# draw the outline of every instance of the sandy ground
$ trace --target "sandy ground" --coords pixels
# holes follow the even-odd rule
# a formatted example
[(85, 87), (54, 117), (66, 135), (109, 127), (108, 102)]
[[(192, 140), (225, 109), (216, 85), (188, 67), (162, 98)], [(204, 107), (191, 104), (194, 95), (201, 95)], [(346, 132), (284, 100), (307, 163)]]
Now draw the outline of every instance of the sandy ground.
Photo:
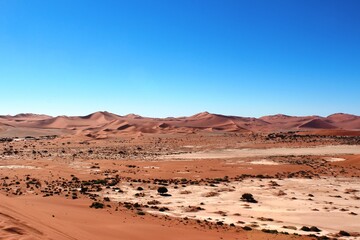
[(109, 210), (98, 210), (89, 208), (90, 200), (80, 200), (74, 201), (56, 197), (52, 198), (25, 197), (18, 199), (11, 198), (0, 195), (0, 235), (1, 239), (57, 239), (61, 240), (76, 239), (87, 239), (91, 240), (106, 239), (174, 239), (205, 239), (258, 239), (262, 240), (269, 239), (307, 239), (293, 236), (290, 237), (285, 235), (273, 236), (256, 231), (243, 231), (230, 228), (219, 228), (215, 226), (202, 226), (194, 222), (189, 221), (181, 222), (175, 219), (165, 217), (145, 216), (138, 216), (130, 211), (122, 210), (117, 211)]
[[(328, 146), (330, 139), (308, 136), (300, 141), (278, 142), (252, 136), (192, 134), (166, 135), (149, 134), (149, 135), (100, 140), (81, 137), (65, 137), (49, 139), (5, 141), (0, 144), (0, 209), (0, 239), (196, 239), (315, 239), (306, 235), (336, 237), (340, 239), (339, 230), (347, 231), (351, 236), (343, 239), (359, 239), (360, 155), (359, 145), (350, 145), (339, 142)], [(251, 193), (259, 203), (244, 202), (241, 198), (244, 193)], [(160, 186), (165, 186), (171, 196), (160, 196), (157, 191)], [(320, 228), (321, 233), (300, 230), (303, 226)], [(94, 203), (104, 204), (101, 209), (89, 208)]]
[(171, 220), (155, 219), (157, 218), (139, 217), (125, 212), (111, 213), (105, 211), (88, 209), (89, 201), (80, 200), (75, 202), (56, 198), (50, 199), (43, 199), (25, 198), (17, 201), (1, 196), (1, 202), (0, 207), (1, 211), (0, 218), (0, 236), (4, 239), (150, 239), (184, 239), (184, 237), (188, 239), (218, 239), (222, 236), (237, 238), (234, 231), (223, 232), (201, 230), (190, 225), (179, 224)]
[[(181, 187), (169, 186), (170, 197), (160, 197), (155, 186), (141, 184), (125, 185), (119, 185), (122, 192), (117, 192), (105, 190), (102, 195), (115, 201), (124, 202), (128, 201), (145, 205), (156, 199), (158, 207), (166, 207), (170, 210), (161, 212), (150, 209), (150, 213), (164, 214), (182, 218), (186, 217), (217, 222), (219, 221), (229, 224), (233, 224), (241, 226), (250, 226), (260, 229), (275, 229), (279, 231), (286, 231), (292, 233), (305, 234), (300, 229), (304, 226), (316, 226), (322, 231), (316, 235), (324, 235), (335, 234), (342, 230), (353, 232), (360, 230), (360, 208), (359, 204), (360, 190), (357, 179), (347, 178), (326, 178), (322, 179), (290, 179), (274, 180), (270, 179), (260, 180), (249, 179), (239, 182), (224, 183), (213, 186), (187, 186)], [(258, 203), (247, 203), (240, 200), (243, 193), (252, 193)], [(145, 188), (140, 192), (144, 195), (137, 198), (133, 197), (138, 193), (137, 187)], [(293, 226), (295, 230), (287, 229), (283, 226)]]

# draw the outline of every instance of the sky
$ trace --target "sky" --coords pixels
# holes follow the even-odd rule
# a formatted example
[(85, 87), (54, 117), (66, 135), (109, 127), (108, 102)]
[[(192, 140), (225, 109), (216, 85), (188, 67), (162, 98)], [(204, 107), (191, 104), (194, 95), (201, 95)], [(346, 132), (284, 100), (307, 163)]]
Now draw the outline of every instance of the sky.
[(12, 0), (0, 0), (0, 115), (29, 112), (55, 115), (84, 115), (97, 111), (107, 111), (119, 114), (135, 113), (145, 116), (161, 117), (172, 116), (187, 116), (204, 111), (221, 114), (256, 117), (280, 113), (292, 115), (327, 115), (338, 112), (344, 112), (360, 115), (360, 0), (253, 0), (249, 1), (235, 0)]

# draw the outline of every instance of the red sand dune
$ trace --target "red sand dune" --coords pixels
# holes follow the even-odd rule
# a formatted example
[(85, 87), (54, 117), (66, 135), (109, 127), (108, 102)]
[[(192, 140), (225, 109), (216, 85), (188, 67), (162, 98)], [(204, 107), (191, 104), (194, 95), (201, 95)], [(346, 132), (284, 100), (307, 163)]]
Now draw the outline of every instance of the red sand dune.
[(57, 117), (45, 120), (42, 121), (38, 123), (38, 127), (41, 128), (66, 128), (70, 127), (71, 120), (69, 117), (65, 116), (59, 116)]
[(330, 115), (326, 118), (332, 121), (333, 122), (342, 122), (355, 120), (360, 118), (359, 116), (349, 114), (341, 113), (338, 113)]
[(183, 122), (179, 123), (180, 126), (198, 128), (200, 129), (211, 128), (215, 130), (221, 130), (227, 132), (234, 132), (232, 131), (241, 132), (247, 132), (251, 131), (255, 127), (262, 127), (267, 125), (268, 123), (260, 119), (253, 118), (249, 118), (233, 116), (228, 116), (216, 114), (212, 114), (207, 112), (203, 112), (192, 116), (187, 118), (182, 118)]
[(120, 116), (119, 116), (115, 114), (111, 113), (104, 111), (106, 112), (96, 112), (80, 118), (83, 118), (81, 119), (92, 120), (98, 122), (107, 122), (119, 119)]
[(128, 114), (124, 116), (124, 118), (135, 119), (142, 119), (143, 117), (139, 115), (135, 114)]
[[(326, 130), (352, 131), (360, 130), (360, 117), (348, 114), (334, 114), (327, 117), (311, 116), (296, 117), (281, 114), (256, 118), (232, 116), (228, 116), (204, 112), (188, 117), (149, 118), (133, 114), (122, 116), (107, 112), (96, 112), (85, 116), (63, 116), (51, 117), (46, 115), (26, 114), (19, 114), (15, 116), (0, 116), (0, 122), (1, 126), (0, 133), (5, 131), (7, 127), (19, 128), (23, 128), (30, 132), (31, 129), (54, 129), (68, 133), (93, 136), (112, 136), (124, 134), (156, 133), (192, 133), (200, 131), (223, 132), (236, 132), (240, 133), (259, 132), (294, 131), (301, 129), (307, 131)], [(336, 131), (331, 134), (341, 133)]]
[(282, 121), (286, 121), (292, 118), (295, 118), (287, 115), (281, 114), (277, 114), (275, 115), (264, 116), (259, 119), (261, 119), (265, 121), (270, 123)]
[(339, 128), (346, 129), (355, 129), (360, 130), (360, 118), (356, 118), (358, 119), (355, 119), (347, 121), (339, 122), (335, 123)]
[(303, 128), (320, 129), (335, 129), (338, 128), (334, 126), (324, 120), (320, 119), (313, 119), (299, 126), (299, 128)]
[(23, 113), (19, 114), (18, 114), (12, 117), (15, 119), (19, 119), (30, 120), (40, 120), (52, 118), (51, 116), (42, 114)]
[(266, 116), (259, 118), (261, 119), (269, 123), (270, 123), (269, 128), (270, 130), (275, 131), (294, 130), (298, 129), (298, 127), (314, 119), (318, 118), (318, 116), (305, 116), (301, 117), (295, 116), (290, 116), (281, 114), (277, 114), (277, 115)]
[(326, 118), (329, 120), (338, 127), (340, 128), (347, 129), (356, 129), (360, 130), (360, 117), (355, 115), (341, 113), (337, 113), (329, 116)]

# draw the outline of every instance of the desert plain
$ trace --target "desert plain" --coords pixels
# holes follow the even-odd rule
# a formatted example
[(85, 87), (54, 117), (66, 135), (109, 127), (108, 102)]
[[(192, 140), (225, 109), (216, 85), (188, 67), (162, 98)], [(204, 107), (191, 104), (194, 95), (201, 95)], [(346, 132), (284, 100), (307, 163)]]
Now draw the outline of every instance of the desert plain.
[(0, 116), (0, 239), (196, 239), (249, 239), (360, 239), (360, 117), (348, 114), (334, 114), (327, 117), (314, 116), (298, 117), (277, 115), (254, 118), (227, 116), (205, 112), (188, 117), (150, 118), (132, 114), (121, 116), (107, 112), (98, 112), (85, 116), (77, 117), (22, 114), (11, 116)]

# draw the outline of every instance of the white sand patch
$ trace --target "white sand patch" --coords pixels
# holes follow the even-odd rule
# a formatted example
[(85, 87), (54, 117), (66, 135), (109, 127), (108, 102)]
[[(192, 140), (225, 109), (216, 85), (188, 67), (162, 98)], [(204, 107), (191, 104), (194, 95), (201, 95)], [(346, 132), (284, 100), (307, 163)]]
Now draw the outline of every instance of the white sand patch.
[(191, 153), (182, 153), (178, 154), (166, 155), (162, 156), (163, 159), (222, 159), (246, 157), (258, 157), (281, 156), (292, 156), (309, 155), (307, 156), (316, 155), (328, 155), (335, 156), (333, 155), (356, 154), (360, 154), (360, 146), (354, 145), (340, 145), (336, 146), (321, 146), (317, 147), (295, 148), (279, 148), (257, 149), (220, 149), (208, 151), (203, 151)]
[(142, 168), (147, 169), (158, 169), (161, 167), (153, 166), (145, 166)]
[(41, 169), (38, 167), (31, 166), (21, 165), (7, 165), (5, 166), (0, 166), (0, 169)]
[(235, 160), (228, 160), (224, 163), (227, 165), (235, 165), (241, 163), (239, 164), (246, 162), (242, 160), (233, 161)]
[[(184, 217), (214, 221), (222, 221), (229, 224), (233, 223), (240, 226), (248, 225), (256, 222), (258, 229), (274, 229), (291, 233), (310, 234), (299, 229), (303, 226), (316, 226), (322, 230), (319, 235), (326, 235), (332, 233), (337, 233), (341, 230), (356, 232), (360, 230), (360, 206), (358, 198), (360, 194), (360, 184), (357, 179), (343, 179), (329, 178), (327, 179), (288, 179), (280, 180), (268, 179), (264, 180), (250, 179), (241, 182), (225, 183), (219, 184), (215, 187), (192, 185), (176, 189), (172, 186), (168, 186), (170, 197), (162, 197), (157, 192), (157, 186), (151, 185), (146, 186), (139, 184), (139, 186), (143, 186), (145, 197), (135, 198), (137, 185), (122, 184), (118, 185), (125, 193), (119, 193), (109, 190), (103, 191), (103, 196), (108, 196), (114, 201), (138, 203), (145, 205), (150, 201), (155, 200), (162, 202), (157, 206), (170, 208), (165, 213), (149, 208), (148, 211), (156, 214), (165, 214), (177, 217)], [(259, 203), (248, 203), (241, 201), (241, 195), (250, 192)], [(204, 210), (189, 211), (188, 206), (200, 207)], [(297, 230), (284, 229), (283, 226), (295, 226)]]
[(281, 165), (278, 163), (270, 160), (264, 159), (260, 159), (262, 160), (251, 161), (250, 164), (259, 165)]
[(88, 169), (92, 166), (88, 163), (86, 163), (78, 161), (73, 161), (75, 162), (71, 162), (69, 165), (71, 168), (76, 169)]
[(90, 163), (75, 161), (77, 162), (71, 162), (69, 165), (71, 168), (82, 171), (90, 173), (98, 173), (102, 171), (98, 168), (92, 168), (92, 165)]
[(339, 162), (344, 161), (347, 159), (341, 158), (325, 158), (326, 161), (331, 162)]

